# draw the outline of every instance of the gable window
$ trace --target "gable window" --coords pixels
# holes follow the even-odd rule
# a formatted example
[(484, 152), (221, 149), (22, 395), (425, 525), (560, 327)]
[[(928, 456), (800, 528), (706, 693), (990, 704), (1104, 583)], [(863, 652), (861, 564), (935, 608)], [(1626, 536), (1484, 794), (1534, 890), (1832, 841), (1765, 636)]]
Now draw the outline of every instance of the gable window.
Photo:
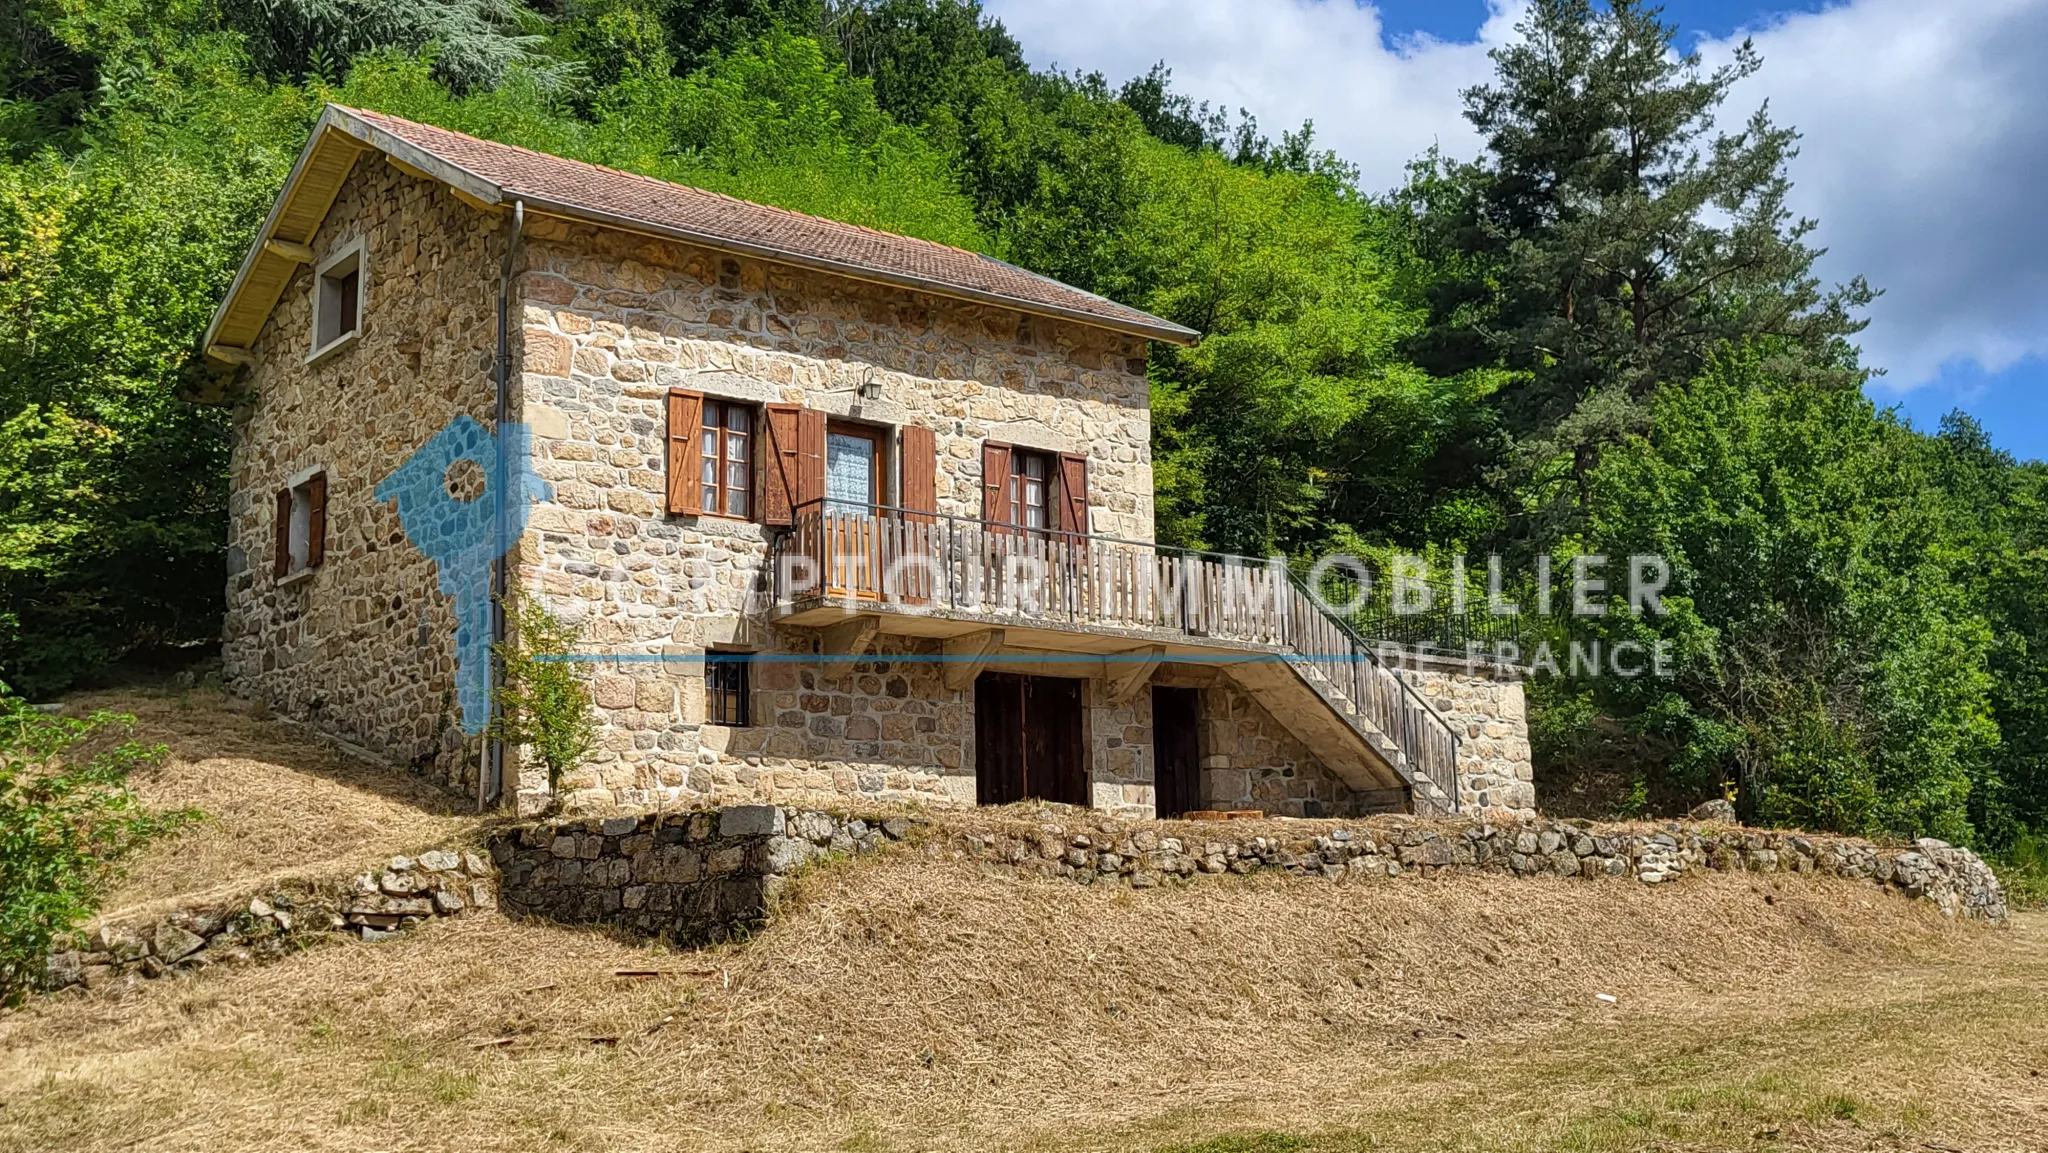
[(741, 403), (708, 399), (703, 402), (700, 473), (703, 511), (742, 518), (751, 516), (752, 406)]
[(709, 651), (705, 655), (707, 724), (741, 727), (750, 725), (749, 706), (750, 668), (753, 654), (738, 652)]
[(276, 494), (274, 575), (281, 580), (291, 580), (307, 576), (323, 563), (327, 515), (327, 480), (323, 470), (315, 469), (297, 476)]
[(316, 357), (339, 347), (360, 334), (364, 297), (365, 251), (363, 243), (359, 240), (331, 255), (317, 266), (314, 281), (314, 326), (311, 357)]

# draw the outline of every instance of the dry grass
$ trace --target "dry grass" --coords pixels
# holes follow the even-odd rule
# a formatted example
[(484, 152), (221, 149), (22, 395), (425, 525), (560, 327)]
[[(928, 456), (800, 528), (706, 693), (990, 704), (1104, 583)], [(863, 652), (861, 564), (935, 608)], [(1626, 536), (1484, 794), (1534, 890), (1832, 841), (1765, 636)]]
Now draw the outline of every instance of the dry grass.
[(460, 801), (414, 777), (365, 764), (224, 694), (204, 689), (185, 692), (128, 691), (79, 695), (67, 700), (67, 711), (108, 709), (137, 717), (136, 739), (168, 745), (172, 755), (162, 769), (139, 776), (133, 783), (137, 794), (152, 807), (201, 809), (205, 819), (136, 858), (102, 907), (109, 915), (168, 897), (257, 882), (271, 876), (353, 872), (383, 856), (459, 839), (478, 824)]
[[(338, 944), (271, 966), (151, 985), (127, 1000), (60, 999), (0, 1021), (0, 1149), (314, 1149), (1152, 1149), (1207, 1141), (1206, 1150), (1395, 1149), (2027, 1149), (2048, 1129), (2048, 921), (2024, 919), (2008, 930), (1945, 922), (1924, 906), (1837, 881), (1708, 876), (1652, 891), (1626, 882), (1464, 880), (1358, 885), (1258, 877), (1139, 892), (1029, 880), (905, 850), (807, 875), (789, 914), (749, 943), (676, 956), (570, 929), (478, 916), (376, 946)], [(610, 976), (640, 966), (674, 971), (651, 982)]]
[[(1140, 892), (1034, 880), (944, 857), (939, 837), (867, 862), (836, 862), (804, 876), (784, 917), (750, 942), (679, 955), (582, 931), (478, 915), (376, 946), (336, 940), (282, 963), (148, 984), (124, 1000), (67, 995), (0, 1018), (0, 1149), (845, 1149), (1190, 1149), (1213, 1153), (1380, 1149), (1541, 1150), (2042, 1150), (2048, 1123), (2048, 915), (2024, 915), (2008, 930), (1945, 921), (1923, 904), (1838, 880), (1707, 875), (1666, 887), (1489, 877), (1353, 885), (1257, 875)], [(339, 871), (474, 829), (457, 804), (410, 778), (370, 769), (214, 694), (121, 694), (82, 701), (138, 714), (143, 738), (171, 744), (175, 761), (139, 787), (156, 804), (205, 808), (212, 819), (139, 863), (122, 904), (288, 872)], [(1049, 816), (1077, 828), (1091, 817), (1020, 809), (940, 817), (940, 823), (1032, 830)], [(1320, 830), (1310, 821), (1229, 828), (1295, 838)], [(654, 981), (612, 977), (624, 967), (670, 970)]]

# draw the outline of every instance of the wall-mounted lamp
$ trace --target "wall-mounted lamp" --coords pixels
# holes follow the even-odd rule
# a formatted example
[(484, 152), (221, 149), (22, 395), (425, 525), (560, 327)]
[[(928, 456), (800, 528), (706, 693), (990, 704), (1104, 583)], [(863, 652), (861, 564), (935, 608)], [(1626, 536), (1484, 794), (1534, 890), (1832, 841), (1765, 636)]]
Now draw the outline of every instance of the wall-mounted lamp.
[(857, 395), (863, 399), (870, 400), (880, 399), (882, 392), (882, 384), (873, 366), (865, 366), (862, 377), (857, 387)]

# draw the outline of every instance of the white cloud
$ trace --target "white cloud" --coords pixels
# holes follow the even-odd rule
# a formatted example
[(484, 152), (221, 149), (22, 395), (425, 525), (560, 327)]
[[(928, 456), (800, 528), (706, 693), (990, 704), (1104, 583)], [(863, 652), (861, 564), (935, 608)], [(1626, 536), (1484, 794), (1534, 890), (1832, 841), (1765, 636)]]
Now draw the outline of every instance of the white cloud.
[[(1830, 249), (1821, 273), (1834, 280), (1861, 272), (1885, 291), (1862, 338), (1868, 363), (1888, 368), (1890, 387), (1907, 388), (1930, 381), (1945, 361), (1973, 360), (1992, 372), (2048, 350), (2048, 75), (2048, 0), (1854, 0), (1819, 12), (1788, 16), (1755, 32), (1765, 68), (1738, 91), (1728, 110), (1739, 117), (1768, 97), (1774, 118), (1803, 131), (1802, 154), (1794, 164), (1795, 210), (1821, 221), (1815, 240)], [(1491, 74), (1485, 49), (1512, 36), (1515, 7), (1498, 0), (1475, 43), (1410, 38), (1388, 47), (1376, 9), (1344, 0), (989, 0), (987, 7), (1016, 34), (1036, 64), (1101, 71), (1116, 83), (1166, 58), (1182, 93), (1251, 109), (1269, 135), (1313, 117), (1320, 142), (1359, 164), (1367, 187), (1393, 187), (1411, 158), (1438, 142), (1452, 155), (1472, 155), (1478, 143), (1462, 117), (1459, 90)], [(1730, 41), (1704, 45), (1710, 58), (1726, 55)]]
[[(986, 0), (986, 10), (1002, 20), (1037, 65), (1102, 72), (1115, 84), (1145, 72), (1162, 57), (1172, 69), (1175, 89), (1196, 99), (1251, 111), (1271, 138), (1313, 118), (1319, 142), (1359, 164), (1367, 187), (1392, 187), (1401, 181), (1406, 163), (1439, 141), (1448, 152), (1470, 156), (1478, 142), (1463, 118), (1459, 90), (1486, 78), (1490, 70), (1483, 43), (1446, 43), (1422, 36), (1388, 48), (1377, 9), (1340, 0)], [(1481, 39), (1496, 42), (1510, 35), (1513, 21), (1496, 11)]]
[[(1793, 164), (1795, 211), (1818, 219), (1817, 241), (1830, 249), (1821, 272), (1838, 280), (1860, 271), (1886, 293), (1871, 309), (1872, 323), (1861, 338), (1868, 363), (1889, 369), (1888, 386), (1905, 389), (1931, 381), (1946, 360), (1973, 360), (1992, 373), (2048, 348), (2048, 90), (2048, 4), (2038, 0), (1987, 0), (1930, 4), (1922, 0), (1861, 0), (1818, 13), (1795, 15), (1754, 34), (1765, 67), (1736, 91), (1730, 107), (1746, 111), (1767, 96), (1774, 119), (1802, 131), (1801, 155)], [(1710, 57), (1731, 48), (1733, 42), (1705, 46)]]

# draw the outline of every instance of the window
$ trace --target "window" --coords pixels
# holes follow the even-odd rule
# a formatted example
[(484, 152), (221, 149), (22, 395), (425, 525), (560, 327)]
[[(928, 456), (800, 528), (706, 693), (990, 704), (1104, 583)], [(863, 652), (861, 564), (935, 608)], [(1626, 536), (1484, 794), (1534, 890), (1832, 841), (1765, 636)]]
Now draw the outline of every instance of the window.
[(1088, 460), (1084, 455), (1033, 450), (990, 440), (983, 443), (982, 466), (982, 519), (1005, 532), (1087, 534), (1090, 530)]
[(828, 427), (825, 450), (825, 495), (827, 512), (864, 516), (871, 515), (875, 507), (883, 502), (881, 479), (883, 458), (882, 435), (878, 430), (859, 426), (834, 424)]
[(743, 518), (750, 516), (752, 407), (744, 404), (706, 399), (703, 404), (700, 456), (702, 509), (707, 512)]
[(707, 723), (725, 726), (743, 727), (749, 725), (749, 676), (752, 654), (745, 653), (712, 651), (705, 654)]
[(364, 247), (360, 239), (330, 256), (317, 267), (314, 288), (314, 324), (312, 356), (316, 357), (359, 335), (364, 297)]
[(1050, 491), (1055, 472), (1051, 459), (1047, 454), (1017, 450), (1011, 453), (1011, 471), (1008, 490), (1010, 522), (1027, 528), (1044, 529), (1049, 527)]
[(323, 470), (313, 470), (295, 477), (288, 486), (278, 491), (276, 499), (276, 535), (274, 575), (282, 580), (300, 577), (323, 564), (326, 523), (326, 478)]

